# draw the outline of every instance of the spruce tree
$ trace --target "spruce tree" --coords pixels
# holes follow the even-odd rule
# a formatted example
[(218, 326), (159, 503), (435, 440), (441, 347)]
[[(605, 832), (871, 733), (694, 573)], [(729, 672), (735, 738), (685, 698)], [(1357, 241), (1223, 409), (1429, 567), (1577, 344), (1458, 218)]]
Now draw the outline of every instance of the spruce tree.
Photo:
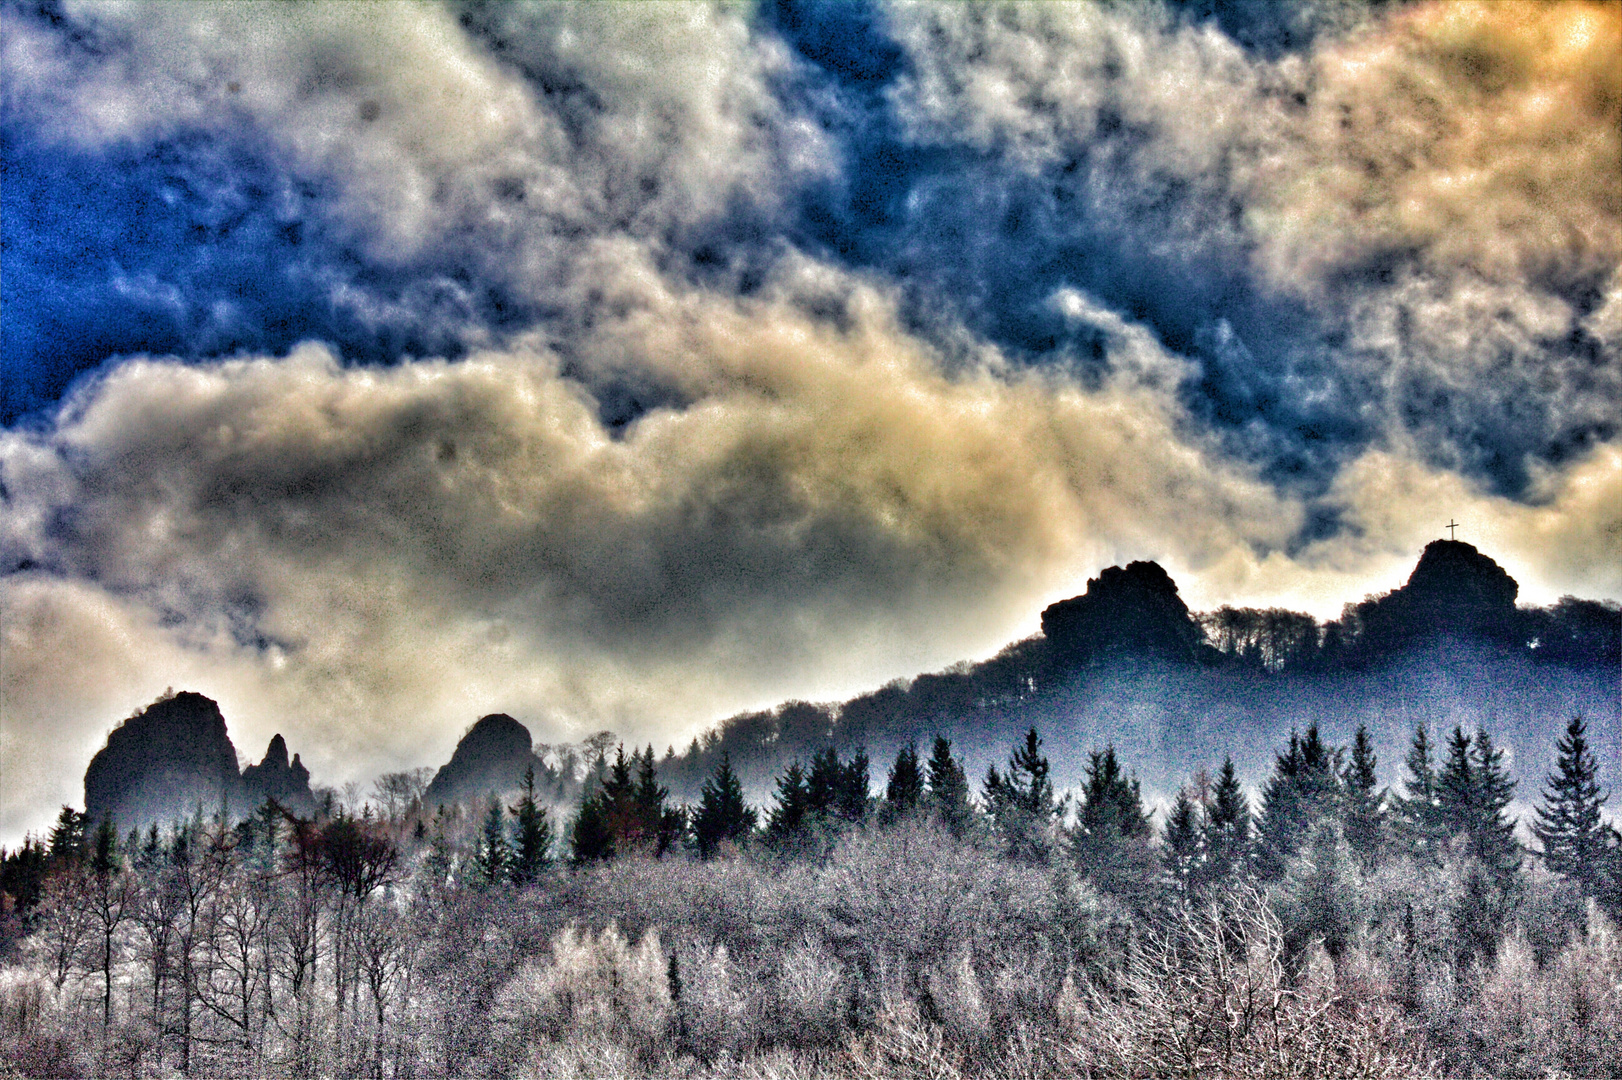
[(840, 770), (834, 810), (840, 818), (853, 823), (860, 823), (865, 819), (870, 795), (870, 762), (864, 750), (858, 750)]
[(740, 781), (731, 768), (729, 754), (723, 751), (720, 762), (711, 778), (703, 785), (699, 807), (693, 819), (693, 834), (700, 856), (707, 859), (713, 856), (724, 842), (741, 843), (753, 832), (757, 822), (756, 811), (745, 805)]
[(1224, 883), (1236, 880), (1248, 865), (1251, 842), (1252, 818), (1249, 803), (1238, 780), (1231, 757), (1226, 757), (1213, 790), (1212, 804), (1204, 826), (1204, 843), (1207, 859), (1204, 877), (1209, 881)]
[(951, 742), (944, 737), (936, 736), (931, 755), (926, 767), (929, 805), (933, 814), (956, 836), (962, 837), (972, 819), (972, 808), (969, 802), (969, 789), (964, 769), (951, 753)]
[(1580, 714), (1573, 717), (1563, 738), (1557, 741), (1556, 772), (1550, 776), (1532, 830), (1542, 846), (1542, 859), (1549, 869), (1578, 883), (1588, 895), (1598, 895), (1607, 883), (1608, 831), (1600, 811), (1607, 797), (1597, 783), (1598, 764), (1586, 741), (1586, 723)]
[(1186, 787), (1180, 790), (1166, 822), (1165, 831), (1165, 870), (1174, 888), (1186, 897), (1192, 896), (1199, 886), (1204, 855), (1203, 846), (1203, 823), (1198, 805), (1190, 797)]
[(768, 839), (779, 845), (794, 843), (803, 837), (808, 828), (811, 813), (810, 792), (805, 772), (799, 761), (790, 764), (777, 782), (776, 804), (769, 813), (766, 829)]
[(806, 774), (806, 788), (807, 808), (810, 813), (825, 816), (829, 815), (836, 810), (844, 784), (845, 777), (836, 750), (830, 746), (818, 752), (813, 758), (810, 769)]
[(924, 779), (915, 744), (909, 743), (901, 748), (890, 771), (885, 796), (888, 812), (892, 817), (905, 817), (916, 811), (922, 801), (924, 792)]
[(510, 878), (515, 885), (523, 886), (534, 883), (543, 873), (550, 861), (550, 850), (552, 842), (552, 828), (545, 808), (540, 806), (535, 799), (534, 771), (531, 765), (525, 772), (523, 795), (511, 809), (516, 825), (516, 840), (509, 868)]
[(1350, 759), (1342, 776), (1346, 800), (1345, 837), (1349, 847), (1365, 869), (1372, 869), (1379, 860), (1384, 845), (1384, 794), (1376, 791), (1377, 779), (1377, 760), (1366, 725), (1360, 725), (1355, 735)]
[(1478, 728), (1472, 747), (1476, 779), (1476, 791), (1472, 801), (1475, 809), (1470, 835), (1470, 852), (1502, 881), (1508, 881), (1520, 868), (1523, 851), (1515, 835), (1517, 821), (1507, 815), (1516, 784), (1503, 764), (1503, 751), (1494, 747), (1487, 733)]
[(1426, 727), (1422, 724), (1416, 726), (1410, 750), (1405, 760), (1406, 777), (1405, 782), (1406, 796), (1397, 800), (1397, 824), (1402, 842), (1411, 854), (1425, 862), (1436, 863), (1440, 861), (1446, 841), (1446, 834), (1439, 803), (1439, 785), (1435, 768), (1433, 748)]
[(1003, 836), (1011, 855), (1020, 859), (1039, 862), (1046, 860), (1050, 828), (1060, 809), (1049, 778), (1049, 761), (1040, 751), (1042, 741), (1033, 727), (1010, 757), (1006, 776), (990, 765), (983, 787), (983, 796), (996, 828)]
[(1477, 817), (1476, 803), (1478, 782), (1471, 739), (1463, 732), (1462, 727), (1456, 726), (1448, 741), (1446, 758), (1438, 775), (1436, 788), (1438, 815), (1445, 837), (1471, 834)]
[(1273, 880), (1283, 875), (1287, 863), (1300, 849), (1317, 823), (1339, 812), (1340, 786), (1338, 767), (1339, 753), (1331, 750), (1323, 743), (1316, 724), (1310, 724), (1304, 738), (1292, 731), (1287, 750), (1276, 756), (1274, 773), (1263, 792), (1261, 809), (1258, 815), (1256, 851), (1258, 872), (1264, 879)]
[(588, 779), (579, 808), (570, 828), (571, 860), (577, 865), (613, 858), (616, 852), (614, 835), (606, 808), (604, 794), (601, 788)]
[(1128, 779), (1122, 770), (1112, 745), (1101, 751), (1090, 752), (1083, 798), (1076, 825), (1068, 837), (1080, 871), (1090, 876), (1105, 891), (1118, 894), (1141, 891), (1151, 875), (1152, 855), (1149, 845), (1150, 825), (1142, 807), (1140, 786), (1136, 778)]
[(475, 854), (474, 867), (482, 885), (494, 885), (507, 880), (512, 857), (511, 848), (508, 841), (505, 820), (500, 803), (492, 797), (487, 811)]

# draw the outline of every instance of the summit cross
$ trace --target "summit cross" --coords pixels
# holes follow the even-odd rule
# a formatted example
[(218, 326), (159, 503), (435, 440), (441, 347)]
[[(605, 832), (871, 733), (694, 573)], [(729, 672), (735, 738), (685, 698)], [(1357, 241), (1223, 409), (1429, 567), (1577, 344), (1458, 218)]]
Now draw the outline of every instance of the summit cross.
[(1455, 539), (1454, 530), (1456, 530), (1458, 523), (1450, 519), (1448, 527), (1450, 531), (1450, 540)]

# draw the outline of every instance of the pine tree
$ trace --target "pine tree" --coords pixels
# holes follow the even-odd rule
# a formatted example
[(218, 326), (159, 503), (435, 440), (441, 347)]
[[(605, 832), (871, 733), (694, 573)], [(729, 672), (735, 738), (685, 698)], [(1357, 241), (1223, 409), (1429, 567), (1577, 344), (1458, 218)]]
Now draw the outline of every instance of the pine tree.
[(932, 812), (955, 836), (961, 837), (967, 829), (972, 819), (968, 784), (964, 770), (952, 755), (950, 740), (937, 735), (927, 767), (928, 802)]
[(1557, 741), (1557, 772), (1550, 776), (1532, 830), (1543, 848), (1542, 857), (1549, 870), (1577, 881), (1588, 895), (1598, 895), (1607, 884), (1608, 832), (1600, 811), (1607, 797), (1597, 782), (1598, 764), (1586, 741), (1586, 723), (1580, 714), (1571, 719), (1564, 737)]
[(505, 819), (500, 802), (491, 798), (475, 854), (474, 867), (482, 885), (494, 885), (507, 880), (512, 857), (512, 853), (507, 836)]
[(1165, 868), (1174, 888), (1187, 898), (1198, 888), (1204, 856), (1201, 813), (1186, 788), (1180, 789), (1166, 822), (1165, 831)]
[(693, 822), (693, 834), (701, 857), (708, 859), (714, 855), (723, 843), (742, 843), (753, 832), (758, 820), (755, 810), (745, 806), (741, 784), (731, 767), (729, 753), (723, 752), (717, 769), (701, 790), (701, 801)]
[(77, 811), (70, 806), (63, 805), (47, 839), (50, 859), (57, 865), (79, 865), (84, 862), (87, 851), (88, 814)]
[(1205, 822), (1204, 843), (1207, 859), (1204, 877), (1206, 882), (1228, 883), (1236, 880), (1248, 866), (1251, 843), (1252, 817), (1248, 800), (1237, 778), (1232, 760), (1229, 756), (1224, 762), (1213, 791), (1212, 805)]
[(809, 813), (826, 817), (835, 811), (844, 782), (843, 771), (837, 753), (833, 747), (829, 746), (818, 752), (813, 758), (810, 769), (806, 774), (807, 808)]
[(535, 799), (534, 768), (530, 765), (526, 770), (522, 797), (510, 810), (515, 819), (516, 840), (509, 869), (510, 880), (516, 885), (523, 886), (531, 884), (538, 880), (549, 864), (552, 841), (552, 828), (545, 808), (540, 806)]
[(840, 770), (834, 809), (838, 816), (848, 822), (859, 823), (865, 820), (870, 796), (870, 761), (864, 750), (858, 750)]
[(602, 788), (588, 779), (579, 809), (572, 823), (570, 831), (571, 860), (577, 865), (610, 859), (616, 854), (615, 839)]
[(1080, 871), (1090, 876), (1105, 892), (1118, 893), (1140, 891), (1151, 875), (1152, 853), (1149, 846), (1150, 826), (1142, 807), (1140, 785), (1135, 778), (1128, 780), (1121, 768), (1112, 745), (1101, 752), (1091, 751), (1086, 769), (1086, 783), (1077, 823), (1068, 836)]
[(1350, 760), (1342, 776), (1346, 800), (1345, 836), (1348, 846), (1365, 869), (1373, 869), (1380, 857), (1384, 843), (1384, 794), (1376, 791), (1377, 779), (1376, 771), (1377, 761), (1366, 725), (1360, 725), (1355, 735)]
[(1522, 860), (1522, 849), (1515, 835), (1517, 822), (1507, 814), (1516, 785), (1503, 763), (1503, 751), (1494, 747), (1487, 733), (1478, 728), (1472, 748), (1475, 766), (1476, 790), (1473, 800), (1475, 815), (1470, 834), (1470, 853), (1505, 883), (1519, 871)]
[(1471, 833), (1478, 817), (1476, 804), (1478, 781), (1471, 739), (1457, 725), (1448, 741), (1446, 759), (1437, 778), (1437, 797), (1438, 817), (1447, 838)]
[(1433, 864), (1440, 861), (1446, 841), (1446, 831), (1439, 805), (1439, 784), (1434, 764), (1433, 750), (1426, 727), (1421, 724), (1416, 727), (1408, 756), (1405, 760), (1406, 776), (1405, 780), (1406, 796), (1397, 800), (1397, 825), (1403, 843), (1414, 857)]
[(888, 811), (891, 816), (900, 817), (908, 816), (916, 811), (922, 801), (924, 792), (924, 779), (915, 744), (909, 743), (901, 748), (890, 771), (885, 796)]
[(983, 787), (983, 796), (997, 830), (1002, 834), (1013, 857), (1029, 861), (1045, 862), (1049, 840), (1049, 831), (1060, 810), (1049, 777), (1049, 761), (1040, 751), (1041, 740), (1033, 726), (1011, 755), (1006, 776), (998, 772), (994, 765), (989, 768)]
[(768, 838), (776, 844), (789, 844), (802, 838), (807, 830), (811, 813), (810, 791), (805, 772), (799, 761), (791, 763), (777, 782), (776, 805), (770, 810), (766, 830)]
[(1339, 754), (1325, 746), (1315, 724), (1310, 724), (1304, 738), (1292, 731), (1287, 750), (1276, 757), (1274, 773), (1263, 792), (1261, 809), (1258, 815), (1256, 852), (1258, 873), (1265, 879), (1274, 881), (1284, 873), (1287, 863), (1301, 848), (1317, 823), (1336, 814), (1340, 809)]

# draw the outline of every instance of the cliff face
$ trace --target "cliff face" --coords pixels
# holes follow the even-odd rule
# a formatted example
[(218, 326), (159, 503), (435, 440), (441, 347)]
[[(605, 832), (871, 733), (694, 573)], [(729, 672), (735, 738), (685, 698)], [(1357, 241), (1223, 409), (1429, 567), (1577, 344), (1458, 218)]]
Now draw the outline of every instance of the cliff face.
[(534, 767), (538, 776), (544, 773), (544, 765), (533, 755), (531, 735), (523, 725), (507, 714), (491, 714), (480, 719), (459, 742), (449, 762), (438, 771), (426, 791), (424, 805), (430, 807), (458, 802), (475, 803), (492, 794), (510, 790), (521, 785), (526, 768)]
[(1527, 618), (1515, 608), (1519, 585), (1502, 567), (1468, 543), (1438, 539), (1428, 544), (1405, 585), (1389, 594), (1367, 600), (1353, 608), (1365, 654), (1377, 656), (1444, 636), (1479, 639), (1520, 646), (1528, 639)]
[(157, 702), (127, 720), (110, 734), (106, 746), (93, 757), (85, 776), (85, 805), (92, 820), (110, 817), (123, 829), (190, 816), (200, 803), (206, 815), (225, 809), (238, 814), (250, 808), (251, 798), (238, 773), (236, 753), (217, 703), (199, 693), (183, 692)]
[(295, 753), (289, 763), (287, 746), (281, 734), (276, 734), (271, 740), (263, 760), (257, 765), (249, 765), (243, 770), (242, 781), (256, 806), (267, 799), (274, 799), (285, 808), (303, 816), (312, 816), (316, 810), (316, 803), (309, 785), (309, 772)]

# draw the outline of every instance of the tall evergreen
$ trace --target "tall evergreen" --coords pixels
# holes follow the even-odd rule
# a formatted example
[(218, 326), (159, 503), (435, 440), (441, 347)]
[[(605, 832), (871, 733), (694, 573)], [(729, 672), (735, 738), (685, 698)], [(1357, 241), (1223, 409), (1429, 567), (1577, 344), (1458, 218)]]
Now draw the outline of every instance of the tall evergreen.
[(1489, 736), (1484, 730), (1478, 729), (1473, 744), (1477, 781), (1474, 802), (1476, 812), (1470, 835), (1470, 852), (1502, 880), (1512, 877), (1520, 868), (1523, 851), (1515, 835), (1517, 821), (1508, 815), (1508, 808), (1513, 799), (1515, 784), (1503, 762), (1504, 751), (1494, 747)]
[(577, 866), (611, 858), (616, 854), (614, 831), (611, 826), (602, 787), (588, 778), (579, 808), (570, 828), (570, 852), (572, 860)]
[(1102, 752), (1092, 751), (1085, 769), (1086, 783), (1076, 826), (1070, 832), (1070, 842), (1079, 868), (1107, 891), (1117, 893), (1137, 890), (1146, 884), (1151, 874), (1150, 824), (1142, 806), (1140, 787), (1136, 778), (1129, 779), (1122, 770), (1112, 745)]
[(64, 805), (48, 835), (48, 848), (50, 859), (58, 865), (78, 865), (84, 862), (87, 852), (88, 813), (78, 812), (70, 806)]
[(915, 744), (909, 743), (901, 748), (890, 771), (885, 796), (888, 812), (893, 816), (907, 816), (916, 811), (922, 801), (924, 792), (924, 779)]
[(1351, 850), (1365, 869), (1372, 869), (1379, 860), (1384, 845), (1384, 794), (1377, 791), (1377, 760), (1366, 725), (1360, 725), (1356, 732), (1349, 761), (1342, 775), (1346, 803), (1345, 838)]
[(859, 750), (839, 769), (839, 779), (834, 806), (835, 813), (846, 821), (859, 823), (865, 819), (870, 795), (870, 761), (865, 751)]
[(701, 789), (700, 804), (693, 820), (693, 835), (701, 857), (710, 859), (724, 843), (742, 843), (753, 831), (757, 823), (757, 811), (745, 805), (741, 783), (731, 767), (729, 754), (723, 751), (719, 765)]
[(972, 808), (969, 802), (969, 787), (963, 766), (952, 756), (950, 740), (938, 735), (934, 741), (931, 756), (926, 765), (929, 804), (932, 812), (954, 835), (961, 836), (967, 829), (972, 819)]
[(1256, 858), (1258, 871), (1264, 879), (1276, 879), (1283, 874), (1288, 860), (1300, 850), (1314, 826), (1340, 811), (1339, 753), (1331, 750), (1323, 743), (1316, 724), (1310, 724), (1304, 738), (1292, 731), (1287, 749), (1276, 757), (1274, 773), (1264, 790), (1257, 825)]
[(1047, 856), (1050, 829), (1060, 810), (1049, 776), (1050, 767), (1047, 758), (1040, 752), (1041, 740), (1033, 727), (1011, 755), (1006, 776), (999, 772), (994, 765), (989, 767), (983, 787), (983, 795), (994, 824), (1015, 857), (1033, 861), (1043, 861)]
[(1405, 761), (1406, 776), (1405, 781), (1406, 796), (1396, 800), (1397, 825), (1401, 841), (1411, 854), (1424, 861), (1435, 863), (1441, 859), (1446, 842), (1447, 833), (1439, 804), (1439, 782), (1435, 767), (1433, 746), (1425, 725), (1416, 726), (1410, 749)]
[(814, 756), (809, 770), (806, 774), (806, 788), (807, 808), (810, 813), (826, 816), (835, 811), (844, 785), (845, 778), (837, 752), (831, 745), (824, 748)]
[(1198, 889), (1204, 857), (1203, 822), (1199, 808), (1186, 788), (1180, 789), (1166, 822), (1165, 831), (1165, 870), (1174, 888), (1185, 896), (1190, 896)]
[(492, 797), (487, 811), (475, 853), (474, 867), (481, 884), (494, 885), (507, 880), (512, 858), (511, 848), (508, 841), (505, 820), (500, 803)]
[(539, 805), (535, 798), (534, 770), (531, 765), (526, 770), (522, 797), (510, 810), (515, 819), (516, 835), (509, 870), (510, 878), (514, 884), (521, 886), (537, 881), (549, 863), (552, 840), (552, 828), (545, 808)]
[(1204, 846), (1206, 853), (1205, 879), (1215, 882), (1230, 882), (1236, 880), (1248, 866), (1252, 835), (1252, 817), (1249, 802), (1238, 780), (1232, 758), (1226, 757), (1212, 793), (1212, 803), (1204, 825)]
[(799, 761), (793, 761), (777, 781), (776, 804), (769, 813), (766, 829), (768, 839), (777, 844), (789, 843), (800, 839), (808, 829), (811, 812), (810, 791), (805, 772)]
[(1586, 723), (1580, 714), (1571, 718), (1563, 738), (1557, 741), (1556, 772), (1550, 776), (1532, 830), (1542, 846), (1542, 858), (1550, 870), (1578, 882), (1587, 894), (1596, 895), (1607, 885), (1608, 831), (1600, 811), (1607, 797), (1597, 782), (1598, 764), (1586, 741)]

